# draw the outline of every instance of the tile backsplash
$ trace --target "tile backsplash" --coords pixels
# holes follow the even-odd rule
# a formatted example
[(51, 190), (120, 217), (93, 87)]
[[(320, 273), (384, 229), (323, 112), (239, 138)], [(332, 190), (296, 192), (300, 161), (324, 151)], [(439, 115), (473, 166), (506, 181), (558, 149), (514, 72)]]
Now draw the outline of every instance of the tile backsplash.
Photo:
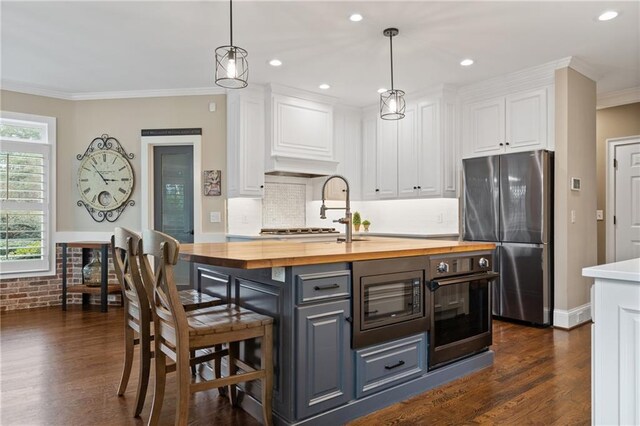
[(305, 184), (293, 183), (269, 182), (265, 182), (264, 195), (262, 202), (262, 222), (264, 228), (279, 228), (302, 227), (306, 227), (306, 198), (307, 190)]

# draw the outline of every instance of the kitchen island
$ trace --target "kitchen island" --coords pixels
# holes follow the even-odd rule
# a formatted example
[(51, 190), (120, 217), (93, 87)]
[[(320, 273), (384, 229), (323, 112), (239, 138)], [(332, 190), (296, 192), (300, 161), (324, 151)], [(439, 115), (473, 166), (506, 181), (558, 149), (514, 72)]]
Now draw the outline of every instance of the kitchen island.
[(629, 260), (583, 268), (583, 276), (594, 278), (591, 301), (592, 305), (592, 423), (597, 424), (640, 424), (640, 257)]
[[(494, 244), (451, 241), (371, 237), (348, 244), (331, 241), (314, 242), (258, 241), (239, 243), (189, 244), (181, 245), (180, 260), (192, 262), (194, 281), (201, 291), (236, 303), (274, 318), (274, 424), (340, 424), (493, 364), (493, 353), (485, 346), (480, 350), (441, 365), (431, 365), (429, 351), (433, 343), (430, 318), (430, 293), (429, 282), (434, 260), (451, 260), (452, 268), (457, 268), (456, 259), (464, 256), (482, 261), (491, 258)], [(384, 288), (399, 288), (388, 301), (375, 308), (363, 308), (364, 282), (382, 283)], [(244, 385), (241, 406), (256, 418), (260, 418), (259, 382)], [(241, 356), (251, 363), (259, 364), (259, 344), (248, 343), (241, 348)], [(378, 321), (385, 326), (376, 328), (374, 312), (392, 308), (401, 310)], [(449, 300), (462, 313), (469, 311), (469, 302)], [(374, 341), (366, 336), (368, 325), (365, 318), (371, 314)], [(371, 277), (360, 277), (371, 271)]]

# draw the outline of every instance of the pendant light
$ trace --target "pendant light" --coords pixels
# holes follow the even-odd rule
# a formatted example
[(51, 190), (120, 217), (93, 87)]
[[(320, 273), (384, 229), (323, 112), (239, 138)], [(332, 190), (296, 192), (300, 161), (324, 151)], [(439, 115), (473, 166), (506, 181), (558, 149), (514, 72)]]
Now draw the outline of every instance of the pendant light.
[(219, 86), (226, 88), (234, 89), (245, 88), (248, 84), (248, 71), (247, 50), (233, 45), (233, 27), (232, 4), (232, 0), (230, 0), (230, 44), (225, 46), (218, 47), (215, 52), (216, 58), (216, 66), (215, 83)]
[(395, 28), (388, 28), (383, 31), (384, 37), (389, 37), (390, 43), (391, 82), (391, 89), (381, 93), (380, 98), (380, 117), (385, 120), (398, 120), (404, 118), (406, 105), (404, 97), (405, 92), (394, 88), (393, 69), (393, 61), (392, 38), (398, 34), (399, 30)]

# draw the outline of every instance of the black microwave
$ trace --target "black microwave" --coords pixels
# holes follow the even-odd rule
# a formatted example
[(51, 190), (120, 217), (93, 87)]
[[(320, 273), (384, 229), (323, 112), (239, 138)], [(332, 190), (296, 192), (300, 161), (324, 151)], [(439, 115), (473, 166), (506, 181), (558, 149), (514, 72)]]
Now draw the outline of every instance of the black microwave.
[(429, 292), (425, 288), (425, 268), (428, 264), (427, 257), (414, 257), (367, 261), (353, 263), (353, 321), (352, 348), (359, 348), (427, 331), (429, 326)]

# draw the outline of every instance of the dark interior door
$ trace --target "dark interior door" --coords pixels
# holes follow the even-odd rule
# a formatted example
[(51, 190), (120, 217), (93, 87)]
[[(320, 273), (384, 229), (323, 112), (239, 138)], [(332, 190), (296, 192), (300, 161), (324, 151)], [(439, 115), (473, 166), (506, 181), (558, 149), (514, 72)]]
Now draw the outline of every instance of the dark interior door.
[[(193, 209), (194, 204), (193, 183), (193, 147), (188, 145), (180, 146), (154, 146), (154, 229), (172, 236), (182, 243), (193, 243), (194, 233)], [(179, 288), (193, 288), (192, 272), (189, 263), (179, 262), (174, 271), (177, 284)]]

